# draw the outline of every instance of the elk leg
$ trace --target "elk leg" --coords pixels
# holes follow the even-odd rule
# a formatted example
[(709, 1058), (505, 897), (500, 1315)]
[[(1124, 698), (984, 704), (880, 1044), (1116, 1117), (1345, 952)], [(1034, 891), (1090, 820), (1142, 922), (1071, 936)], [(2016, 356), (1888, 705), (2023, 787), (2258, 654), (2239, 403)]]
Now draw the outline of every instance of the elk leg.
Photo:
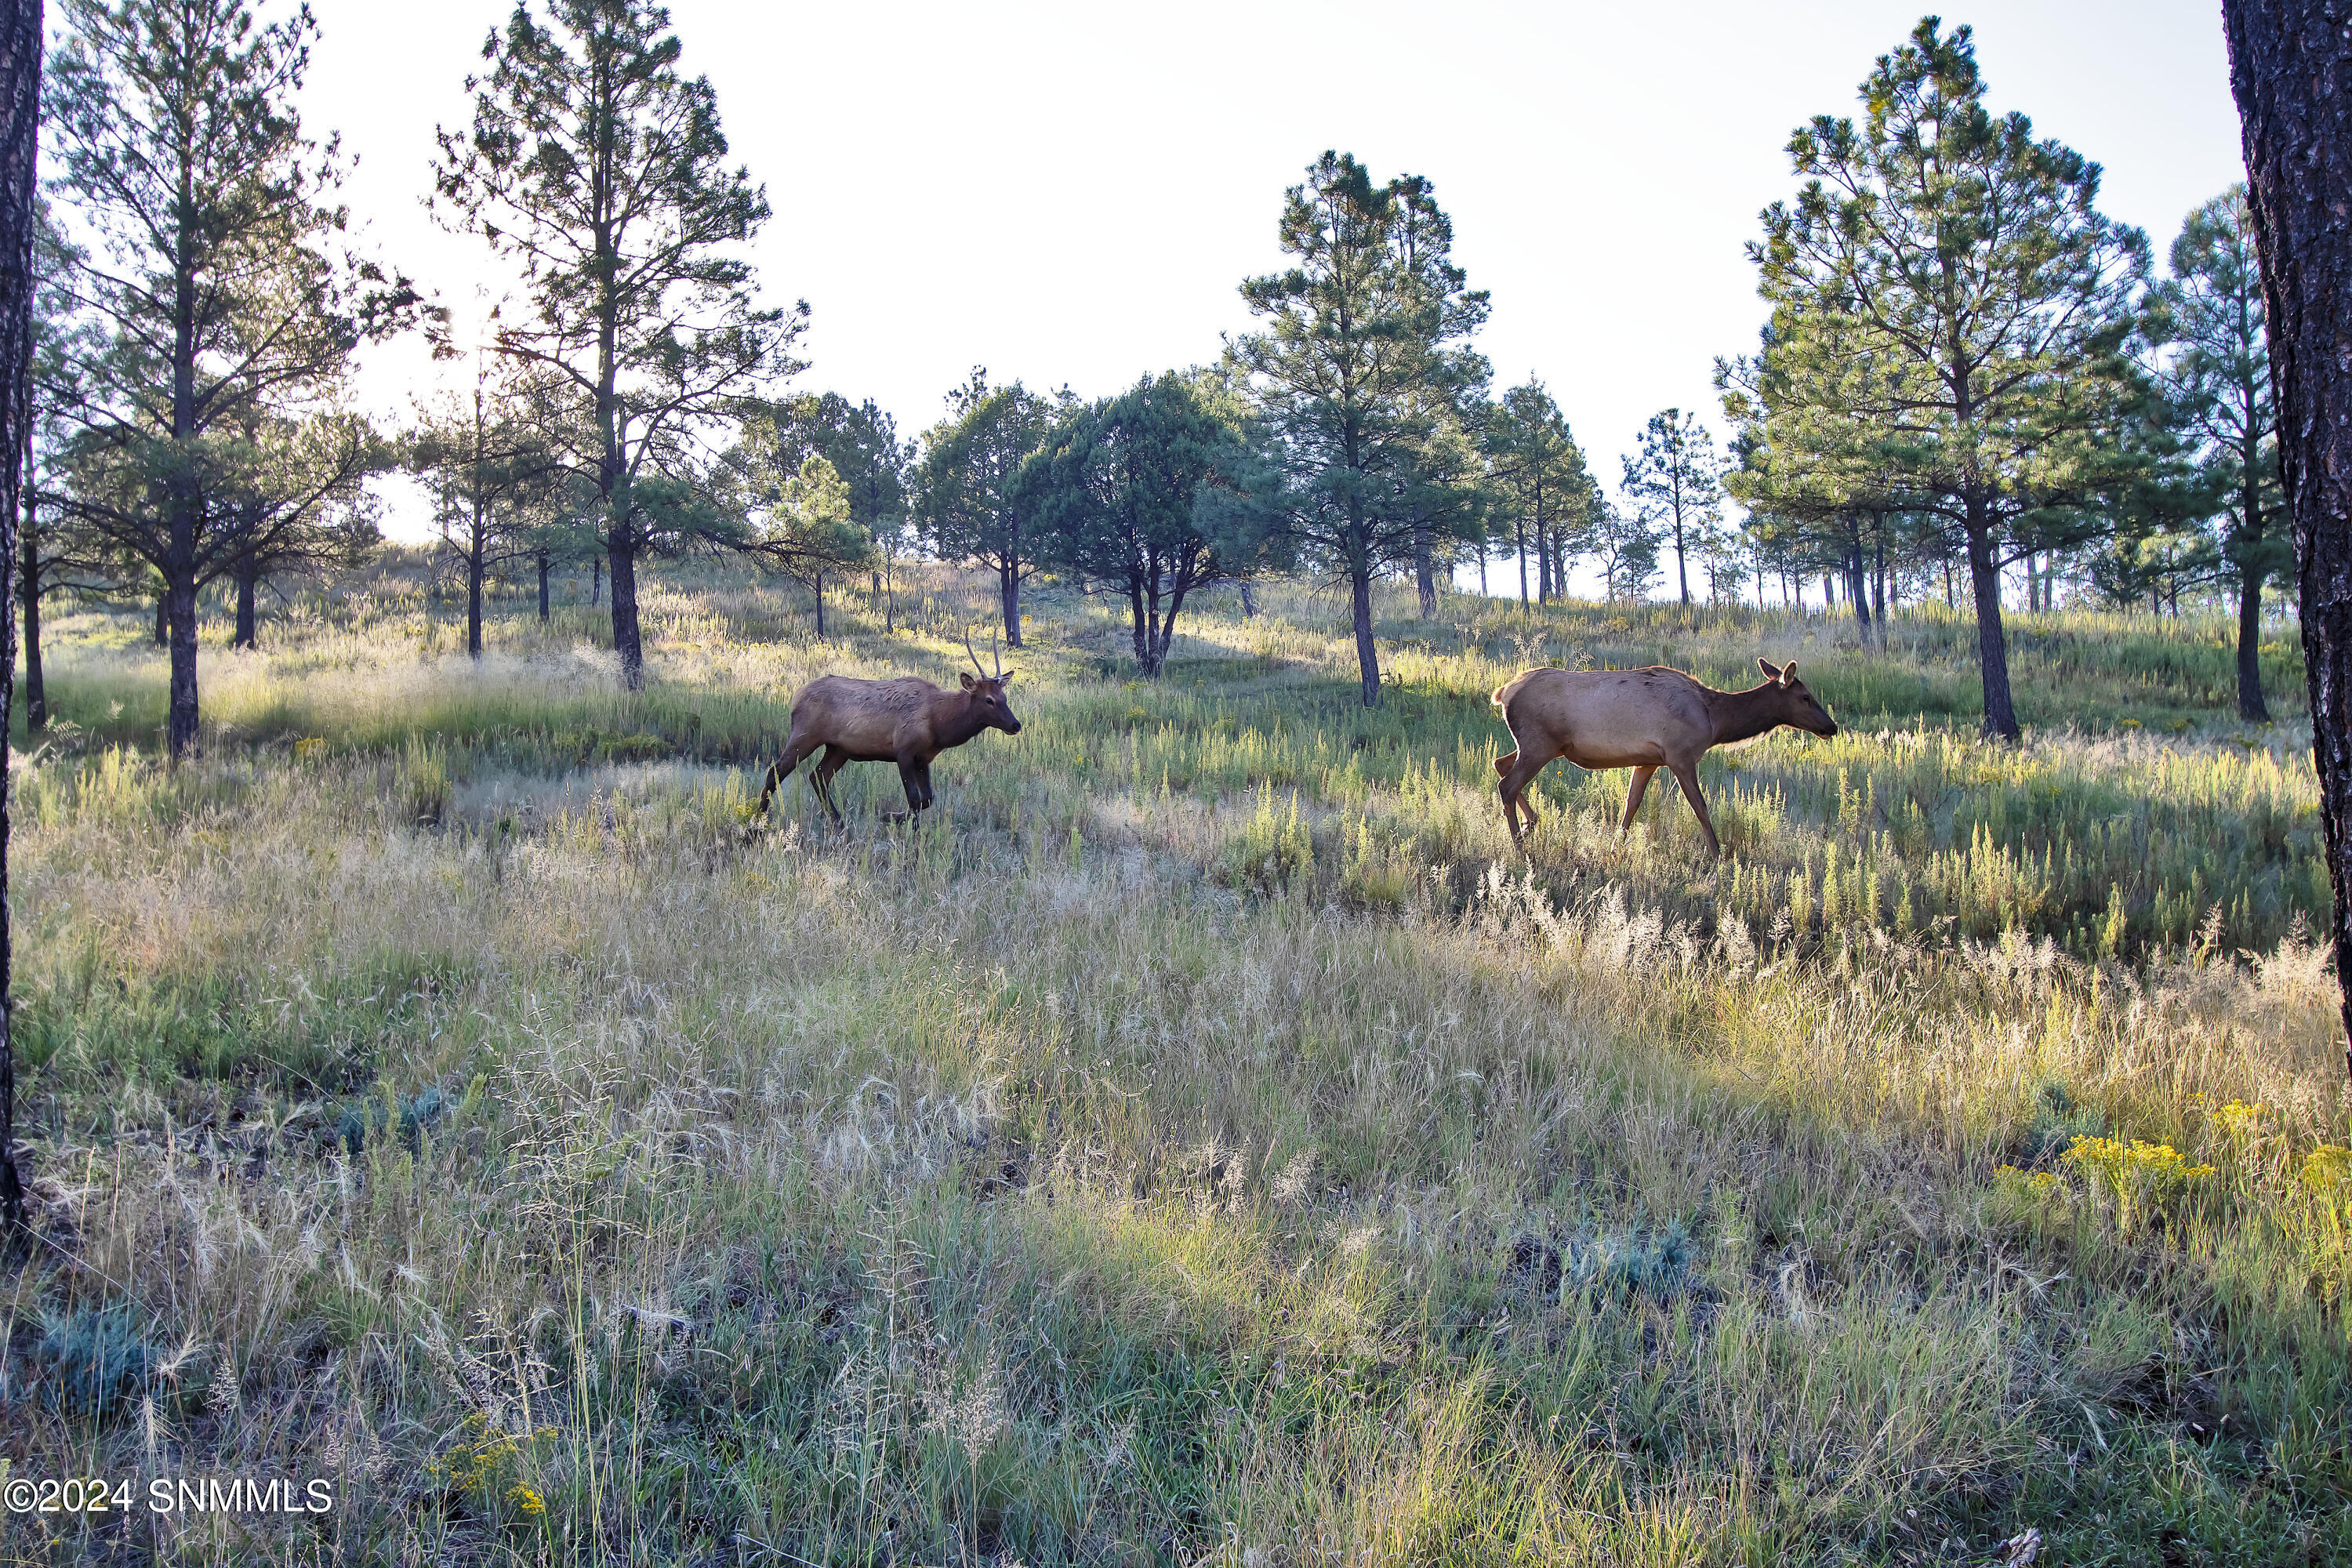
[(935, 797), (931, 783), (930, 764), (928, 761), (917, 763), (917, 778), (921, 793), (921, 805), (927, 809), (933, 805)]
[(1629, 831), (1633, 824), (1648, 787), (1656, 770), (1655, 766), (1639, 766), (1633, 769), (1625, 814), (1621, 826), (1621, 832)]
[(846, 752), (838, 747), (828, 745), (813, 775), (813, 782), (822, 802), (836, 826), (846, 826), (833, 796), (831, 781), (849, 759)]
[(919, 760), (902, 757), (898, 763), (910, 818), (919, 815), (929, 802), (926, 766)]
[(1720, 858), (1721, 847), (1707, 807), (1700, 790), (1696, 763), (1674, 764), (1672, 770), (1682, 792), (1691, 806), (1708, 846), (1710, 858)]
[(1515, 811), (1526, 815), (1525, 831), (1533, 831), (1537, 824), (1537, 815), (1531, 804), (1526, 799), (1525, 791), (1549, 760), (1531, 762), (1528, 752), (1524, 749), (1516, 754), (1503, 775), (1498, 790), (1507, 824), (1516, 847), (1523, 843), (1523, 830)]
[(785, 778), (790, 776), (816, 748), (814, 742), (803, 742), (796, 737), (790, 737), (779, 760), (767, 773), (757, 809), (763, 816), (768, 810), (772, 797)]

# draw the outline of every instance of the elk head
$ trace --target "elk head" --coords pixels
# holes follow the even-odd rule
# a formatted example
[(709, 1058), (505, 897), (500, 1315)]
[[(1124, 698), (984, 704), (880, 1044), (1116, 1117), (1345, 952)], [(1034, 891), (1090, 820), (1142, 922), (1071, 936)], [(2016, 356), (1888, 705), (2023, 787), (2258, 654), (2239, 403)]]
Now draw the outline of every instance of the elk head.
[(1772, 683), (1781, 702), (1781, 721), (1822, 737), (1834, 737), (1839, 728), (1825, 708), (1797, 677), (1793, 661), (1778, 668), (1760, 657), (1756, 661), (1768, 680)]
[(961, 689), (971, 695), (974, 716), (983, 723), (1013, 735), (1019, 732), (1023, 725), (1011, 710), (1005, 694), (1013, 674), (1002, 667), (995, 635), (992, 636), (992, 658), (997, 666), (993, 674), (981, 665), (971, 647), (968, 626), (963, 636), (968, 654), (979, 677), (966, 673), (961, 676)]

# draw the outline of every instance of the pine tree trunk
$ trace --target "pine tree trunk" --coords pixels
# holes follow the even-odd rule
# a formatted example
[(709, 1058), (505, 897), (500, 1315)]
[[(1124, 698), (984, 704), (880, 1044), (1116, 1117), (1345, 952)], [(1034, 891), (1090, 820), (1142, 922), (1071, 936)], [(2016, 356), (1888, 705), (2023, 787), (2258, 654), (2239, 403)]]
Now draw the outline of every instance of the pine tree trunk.
[(1358, 567), (1351, 572), (1351, 610), (1354, 634), (1360, 664), (1360, 671), (1363, 705), (1368, 708), (1378, 707), (1381, 689), (1381, 677), (1373, 632), (1370, 573), (1369, 567)]
[(1136, 659), (1140, 672), (1149, 677), (1151, 672), (1142, 587), (1139, 581), (1130, 580), (1129, 588), (1131, 620), (1131, 640)]
[(820, 642), (827, 638), (824, 607), (824, 580), (822, 573), (813, 574), (815, 603), (815, 631)]
[(37, 542), (28, 539), (23, 552), (23, 642), (27, 736), (42, 733), (48, 722), (40, 641), (40, 591)]
[(2014, 713), (2006, 656), (2005, 635), (2000, 613), (1999, 574), (1989, 527), (1973, 525), (1969, 531), (1969, 556), (1979, 635), (1980, 669), (1984, 705), (1983, 729), (1986, 738), (2014, 742), (2021, 734)]
[(173, 761), (199, 755), (199, 711), (197, 666), (197, 604), (193, 571), (181, 571), (164, 593), (170, 662), (167, 749)]
[(1433, 552), (1431, 531), (1425, 523), (1415, 527), (1413, 543), (1419, 616), (1422, 620), (1434, 619), (1438, 610), (1437, 595), (1433, 573)]
[(1245, 579), (1239, 584), (1240, 595), (1244, 613), (1245, 618), (1255, 618), (1257, 613), (1254, 599), (1253, 584)]
[(550, 595), (549, 581), (551, 563), (548, 551), (541, 550), (536, 556), (538, 592), (538, 618), (543, 626), (550, 623)]
[(242, 650), (257, 647), (257, 575), (249, 558), (239, 563), (233, 573), (236, 598), (236, 627), (232, 647)]
[(1540, 605), (1549, 605), (1553, 596), (1553, 584), (1547, 530), (1544, 521), (1538, 515), (1534, 532), (1534, 540), (1538, 566), (1538, 584), (1537, 602)]
[(1516, 526), (1519, 584), (1523, 606), (1528, 603), (1528, 586), (1527, 564), (1527, 551), (1526, 530), (1524, 521), (1520, 521)]
[(635, 691), (644, 689), (644, 670), (635, 576), (635, 544), (617, 540), (608, 545), (611, 576), (610, 609), (614, 648), (620, 662), (624, 689)]
[(592, 559), (592, 592), (590, 603), (592, 607), (601, 605), (604, 564), (604, 558), (601, 554)]
[(1874, 599), (1873, 608), (1875, 619), (1878, 642), (1883, 648), (1886, 641), (1887, 572), (1883, 517), (1874, 524)]
[(478, 660), (483, 653), (482, 626), (482, 603), (485, 571), (482, 551), (478, 543), (467, 559), (467, 650), (470, 657)]
[[(37, 108), (42, 45), (42, 9), (38, 0), (6, 0), (0, 11), (0, 607), (15, 600), (20, 490), (28, 474), (21, 463), (30, 425), (28, 374), (31, 344), (31, 239), (34, 223)], [(0, 1228), (14, 1231), (23, 1223), (22, 1188), (14, 1156), (14, 1059), (10, 1043), (12, 949), (6, 877), (9, 816), (5, 767), (0, 767)], [(0, 752), (6, 746), (5, 721), (13, 693), (15, 616), (0, 613)]]
[(1013, 648), (1021, 648), (1019, 594), (1020, 581), (1017, 564), (1008, 563), (1000, 567), (1000, 598), (1007, 646)]
[(2248, 722), (2269, 723), (2271, 720), (2263, 691), (2259, 661), (2262, 574), (2257, 567), (2248, 566), (2241, 569), (2237, 663), (2238, 704), (2242, 719)]
[[(2276, 397), (2279, 453), (2286, 510), (2293, 529), (2316, 768), (2334, 898), (2332, 930), (2347, 1028), (2352, 1028), (2352, 378), (2344, 346), (2352, 341), (2352, 226), (2343, 203), (2352, 185), (2352, 53), (2344, 41), (2347, 18), (2341, 0), (2225, 0), (2223, 9), (2267, 313), (2267, 341)], [(2241, 704), (2255, 656), (2251, 633), (2258, 630), (2258, 605), (2250, 593), (2241, 598)]]
[(25, 522), (21, 557), (21, 592), (27, 737), (46, 730), (47, 716), (40, 641), (40, 604), (42, 590), (40, 576), (37, 524), (29, 449), (27, 446), (22, 481)]

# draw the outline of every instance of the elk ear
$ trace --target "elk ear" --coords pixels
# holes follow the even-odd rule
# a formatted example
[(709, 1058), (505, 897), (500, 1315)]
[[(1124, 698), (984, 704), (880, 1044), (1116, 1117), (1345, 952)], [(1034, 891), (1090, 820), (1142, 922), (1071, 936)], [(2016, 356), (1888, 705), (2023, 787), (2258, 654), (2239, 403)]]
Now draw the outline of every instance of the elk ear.
[(1010, 685), (1014, 678), (1014, 670), (1008, 669), (997, 678), (1000, 689)]
[(968, 673), (961, 673), (960, 678), (962, 689), (968, 691), (973, 689), (974, 683), (972, 676)]
[(1797, 683), (1795, 665), (1792, 661), (1781, 668), (1778, 678), (1780, 682), (1784, 688)]
[(1769, 680), (1779, 680), (1782, 671), (1759, 655), (1756, 661), (1760, 670)]

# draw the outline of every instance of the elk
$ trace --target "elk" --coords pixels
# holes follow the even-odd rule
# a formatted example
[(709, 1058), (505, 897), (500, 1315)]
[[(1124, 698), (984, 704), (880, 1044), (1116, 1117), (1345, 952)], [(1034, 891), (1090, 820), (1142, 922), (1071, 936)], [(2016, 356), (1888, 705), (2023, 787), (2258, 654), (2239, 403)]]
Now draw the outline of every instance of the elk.
[(1836, 735), (1838, 725), (1797, 677), (1793, 662), (1777, 668), (1760, 657), (1756, 661), (1767, 679), (1762, 686), (1737, 692), (1714, 689), (1685, 672), (1660, 666), (1627, 670), (1574, 671), (1548, 668), (1525, 670), (1492, 694), (1518, 748), (1495, 759), (1503, 812), (1516, 847), (1538, 822), (1525, 792), (1545, 765), (1559, 757), (1590, 771), (1630, 767), (1633, 772), (1621, 831), (1630, 829), (1654, 773), (1662, 766), (1671, 771), (1694, 812), (1713, 857), (1721, 847), (1699, 785), (1696, 763), (1711, 747), (1748, 742), (1784, 725), (1825, 737)]
[(911, 816), (933, 804), (929, 767), (940, 751), (962, 745), (990, 727), (1015, 735), (1023, 727), (1009, 707), (1004, 691), (1013, 679), (992, 644), (993, 676), (980, 665), (967, 630), (964, 642), (977, 675), (962, 674), (961, 690), (951, 692), (918, 677), (869, 680), (828, 675), (808, 684), (792, 707), (790, 730), (781, 757), (766, 774), (758, 809), (763, 816), (777, 787), (814, 752), (824, 750), (812, 775), (816, 793), (836, 826), (845, 823), (830, 792), (833, 776), (848, 761), (889, 761), (897, 763)]

